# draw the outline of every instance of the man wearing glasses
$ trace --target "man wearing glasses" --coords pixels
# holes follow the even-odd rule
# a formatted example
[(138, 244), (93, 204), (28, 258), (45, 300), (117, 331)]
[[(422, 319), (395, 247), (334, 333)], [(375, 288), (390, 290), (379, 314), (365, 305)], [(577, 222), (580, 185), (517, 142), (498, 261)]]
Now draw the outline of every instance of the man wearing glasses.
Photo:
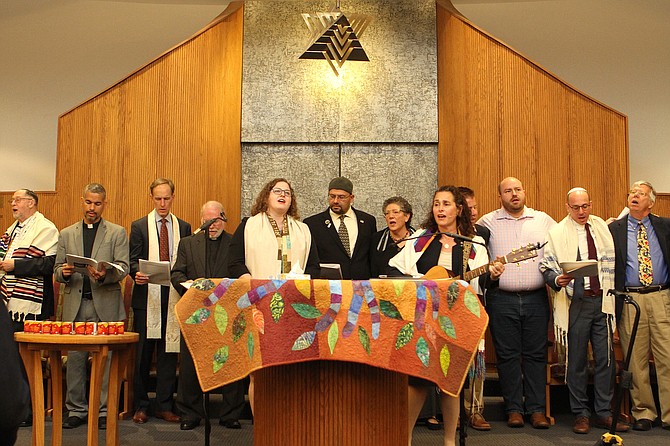
[[(14, 332), (23, 330), (24, 320), (46, 320), (54, 314), (53, 268), (55, 260), (59, 233), (55, 225), (37, 210), (38, 197), (32, 190), (20, 189), (15, 192), (9, 202), (15, 220), (0, 239), (0, 296), (6, 305), (13, 327)], [(25, 427), (32, 425), (32, 414), (20, 424)]]
[[(588, 378), (588, 344), (591, 343), (595, 363), (594, 378), (594, 404), (595, 416), (594, 423), (598, 428), (609, 429), (612, 423), (610, 404), (612, 395), (615, 364), (612, 343), (612, 336), (614, 328), (614, 298), (606, 293), (614, 286), (614, 243), (606, 223), (601, 218), (591, 215), (591, 201), (588, 193), (585, 189), (578, 187), (568, 191), (566, 207), (568, 215), (548, 232), (548, 241), (540, 267), (546, 283), (556, 292), (554, 299), (555, 316), (554, 320), (557, 342), (563, 344), (567, 336), (567, 372), (566, 377), (571, 409), (575, 417), (573, 431), (578, 434), (587, 434), (590, 430), (591, 414), (587, 392)], [(586, 261), (596, 261), (595, 274), (587, 275), (580, 273), (577, 263), (567, 267), (565, 262)], [(617, 423), (616, 431), (628, 431), (629, 425)]]
[[(653, 353), (661, 408), (660, 419), (663, 429), (670, 430), (670, 297), (668, 268), (670, 264), (670, 219), (656, 216), (651, 213), (657, 195), (651, 184), (645, 181), (638, 181), (633, 184), (628, 196), (629, 214), (611, 223), (609, 227), (615, 243), (615, 289), (630, 295), (640, 305), (640, 322), (631, 356), (629, 369), (634, 377), (631, 395), (633, 403), (632, 413), (636, 421), (633, 425), (633, 430), (648, 431), (658, 416), (649, 377), (649, 355)], [(618, 327), (624, 353), (628, 350), (635, 311), (617, 299)]]
[(311, 232), (313, 240), (316, 244), (319, 259), (321, 263), (340, 264), (343, 279), (365, 280), (370, 278), (370, 260), (369, 256), (371, 240), (376, 231), (376, 219), (371, 215), (353, 208), (352, 206), (354, 199), (353, 184), (347, 177), (338, 177), (331, 180), (328, 193), (329, 208), (323, 212), (309, 217), (304, 220)]
[(23, 320), (44, 320), (54, 314), (54, 298), (52, 274), (58, 240), (58, 231), (54, 224), (43, 216), (37, 209), (38, 197), (32, 190), (20, 189), (15, 192), (9, 201), (15, 220), (0, 239), (0, 293), (7, 306), (9, 314), (14, 324), (14, 331), (23, 331)]

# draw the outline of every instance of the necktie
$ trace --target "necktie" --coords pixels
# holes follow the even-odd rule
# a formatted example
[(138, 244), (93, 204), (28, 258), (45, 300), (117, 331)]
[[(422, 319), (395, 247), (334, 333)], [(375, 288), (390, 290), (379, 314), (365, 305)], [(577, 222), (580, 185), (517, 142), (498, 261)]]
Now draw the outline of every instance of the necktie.
[(350, 257), (351, 255), (349, 243), (349, 237), (347, 229), (344, 220), (347, 215), (342, 215), (338, 218), (341, 220), (338, 230), (338, 234), (341, 241), (348, 256)]
[[(590, 231), (590, 226), (588, 223), (585, 225), (588, 250), (588, 258), (592, 260), (597, 260), (597, 252), (594, 240), (592, 235)], [(600, 291), (600, 284), (598, 276), (590, 276), (589, 279), (590, 287), (591, 291), (598, 292)]]
[(161, 225), (159, 237), (159, 260), (164, 261), (170, 261), (169, 248), (169, 241), (167, 225), (167, 220), (164, 218), (159, 221), (161, 221)]
[(638, 264), (639, 262), (638, 270), (640, 282), (644, 286), (650, 286), (653, 280), (653, 272), (648, 239), (646, 229), (642, 222), (638, 222), (637, 242), (638, 254)]

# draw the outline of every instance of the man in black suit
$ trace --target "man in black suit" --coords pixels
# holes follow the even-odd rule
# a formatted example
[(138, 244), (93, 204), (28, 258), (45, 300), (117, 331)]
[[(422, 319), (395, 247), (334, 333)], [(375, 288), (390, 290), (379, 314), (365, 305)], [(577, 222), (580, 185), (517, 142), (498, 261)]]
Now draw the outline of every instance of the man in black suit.
[[(663, 428), (670, 431), (670, 311), (670, 279), (668, 271), (670, 266), (670, 219), (651, 214), (651, 209), (655, 203), (656, 193), (651, 184), (643, 180), (633, 184), (628, 196), (629, 215), (613, 222), (609, 226), (615, 245), (615, 288), (630, 295), (640, 305), (640, 321), (630, 360), (629, 369), (634, 377), (631, 395), (633, 403), (632, 413), (635, 419), (633, 430), (649, 431), (658, 415), (649, 378), (649, 355), (653, 350), (661, 411), (660, 416)], [(627, 353), (635, 311), (629, 306), (618, 300), (617, 305), (618, 327), (623, 350)]]
[(328, 196), (329, 208), (323, 212), (306, 218), (304, 222), (309, 228), (318, 251), (318, 256), (321, 263), (340, 264), (343, 279), (365, 280), (370, 278), (370, 264), (369, 255), (371, 239), (376, 231), (376, 219), (371, 215), (351, 207), (354, 200), (353, 185), (351, 181), (344, 177), (337, 177), (330, 181)]
[[(228, 277), (228, 262), (227, 258), (231, 236), (224, 231), (226, 218), (222, 204), (215, 201), (209, 201), (202, 206), (201, 215), (203, 224), (212, 222), (208, 228), (182, 240), (179, 246), (176, 261), (171, 272), (171, 282), (181, 296), (188, 290), (181, 283), (189, 283), (198, 278), (221, 278)], [(178, 384), (176, 406), (182, 414), (181, 430), (191, 430), (198, 426), (204, 415), (202, 390), (199, 384), (192, 357), (182, 337), (181, 346), (180, 378)], [(245, 381), (241, 380), (222, 387), (223, 401), (219, 424), (232, 429), (240, 429), (239, 418), (244, 407)]]
[(180, 418), (173, 411), (173, 395), (176, 385), (176, 372), (179, 348), (179, 329), (173, 308), (180, 296), (173, 287), (150, 283), (150, 277), (140, 271), (139, 260), (168, 261), (173, 265), (180, 239), (191, 234), (190, 224), (174, 216), (170, 210), (175, 198), (174, 184), (170, 179), (158, 178), (150, 186), (150, 195), (154, 208), (148, 215), (132, 223), (130, 235), (130, 275), (135, 281), (132, 296), (132, 306), (134, 313), (134, 328), (139, 334), (139, 341), (137, 345), (134, 384), (134, 400), (136, 411), (133, 417), (135, 423), (144, 424), (148, 419), (148, 412), (150, 401), (148, 396), (149, 376), (154, 350), (156, 350), (156, 391), (157, 409), (154, 415), (169, 422), (179, 422)]

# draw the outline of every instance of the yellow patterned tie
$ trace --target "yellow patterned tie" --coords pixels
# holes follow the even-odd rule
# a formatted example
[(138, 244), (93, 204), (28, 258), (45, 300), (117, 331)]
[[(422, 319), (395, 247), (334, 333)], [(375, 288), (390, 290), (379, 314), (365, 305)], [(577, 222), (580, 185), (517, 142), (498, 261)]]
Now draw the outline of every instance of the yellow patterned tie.
[(648, 239), (646, 229), (642, 222), (639, 222), (637, 237), (638, 258), (639, 268), (639, 278), (642, 285), (647, 286), (651, 285), (653, 278), (653, 272)]
[(348, 231), (345, 224), (344, 219), (347, 215), (340, 215), (340, 219), (341, 221), (338, 229), (338, 233), (339, 237), (348, 256), (351, 257), (350, 244), (349, 236)]

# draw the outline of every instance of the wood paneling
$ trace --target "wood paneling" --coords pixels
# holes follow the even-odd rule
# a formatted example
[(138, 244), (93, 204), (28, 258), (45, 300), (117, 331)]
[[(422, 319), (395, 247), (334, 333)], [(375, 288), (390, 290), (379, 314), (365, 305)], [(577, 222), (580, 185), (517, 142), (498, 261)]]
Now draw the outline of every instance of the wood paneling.
[[(108, 192), (108, 205), (103, 218), (129, 228), (132, 221), (146, 214), (152, 209), (148, 187), (155, 177), (169, 177), (175, 181), (177, 197), (173, 207), (174, 213), (196, 226), (200, 224), (200, 207), (206, 200), (217, 200), (223, 203), (229, 218), (229, 229), (234, 229), (240, 218), (241, 150), (241, 93), (243, 14), (241, 3), (235, 3), (203, 30), (101, 93), (59, 117), (58, 136), (56, 193), (41, 194), (39, 209), (61, 229), (82, 218), (80, 203), (83, 186), (94, 181), (103, 184)], [(2, 207), (3, 229), (12, 221), (11, 210), (5, 201), (12, 194), (5, 194)]]
[(402, 446), (407, 445), (407, 376), (387, 370), (356, 363), (336, 361), (310, 361), (265, 368), (254, 372), (255, 390), (254, 446), (350, 446), (369, 445)]
[(582, 186), (590, 191), (594, 205), (593, 213), (604, 217), (617, 216), (624, 204), (628, 183), (627, 117), (581, 93), (472, 24), (447, 5), (438, 4), (437, 24), (438, 58), (438, 179), (440, 184), (468, 185), (477, 192), (480, 214), (499, 207), (497, 184), (506, 176), (517, 176), (524, 184), (529, 206), (545, 211), (558, 220), (565, 216), (565, 194), (571, 187)]

